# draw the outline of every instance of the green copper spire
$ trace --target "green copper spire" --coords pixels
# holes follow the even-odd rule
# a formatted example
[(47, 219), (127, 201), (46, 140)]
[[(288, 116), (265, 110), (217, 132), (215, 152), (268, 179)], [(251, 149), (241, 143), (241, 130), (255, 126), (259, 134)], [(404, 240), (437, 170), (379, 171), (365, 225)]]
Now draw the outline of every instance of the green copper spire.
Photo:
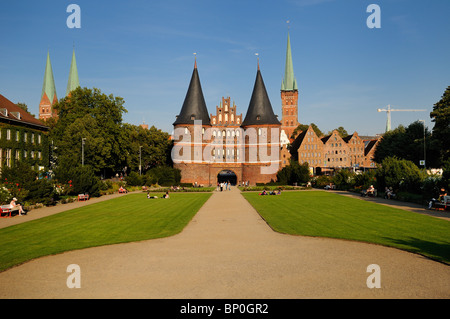
[(56, 94), (56, 90), (55, 85), (50, 58), (49, 52), (48, 51), (46, 65), (44, 77), (43, 87), (41, 97), (41, 101), (45, 94), (49, 100), (52, 105), (53, 103), (55, 98), (57, 100)]
[(67, 88), (66, 92), (66, 96), (70, 94), (69, 93), (79, 87), (80, 87), (79, 79), (78, 74), (77, 66), (76, 63), (75, 52), (73, 49), (73, 52), (70, 70)]
[(293, 91), (298, 90), (297, 82), (294, 75), (293, 65), (292, 61), (292, 57), (289, 32), (288, 34), (287, 49), (286, 56), (286, 60), (285, 73), (284, 78), (282, 82), (281, 89), (283, 91)]

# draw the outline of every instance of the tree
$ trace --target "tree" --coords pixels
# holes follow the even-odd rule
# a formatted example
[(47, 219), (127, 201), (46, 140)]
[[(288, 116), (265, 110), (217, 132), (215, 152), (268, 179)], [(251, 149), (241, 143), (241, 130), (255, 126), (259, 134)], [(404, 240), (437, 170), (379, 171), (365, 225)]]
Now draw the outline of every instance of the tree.
[(290, 185), (306, 183), (310, 180), (310, 172), (308, 162), (301, 165), (295, 160), (291, 160), (289, 165), (286, 166), (281, 170), (277, 173), (277, 183), (284, 185)]
[(380, 190), (386, 187), (393, 187), (394, 191), (404, 191), (416, 193), (420, 193), (421, 189), (420, 190), (421, 183), (423, 179), (423, 175), (419, 168), (412, 162), (407, 160), (401, 159), (394, 157), (387, 157), (382, 162), (376, 173), (377, 185)]
[[(433, 142), (431, 135), (427, 128), (424, 129), (423, 123), (417, 121), (412, 123), (406, 128), (401, 125), (395, 129), (386, 133), (385, 134), (377, 146), (374, 156), (375, 162), (380, 163), (386, 158), (394, 156), (414, 162), (418, 166), (420, 166), (420, 160), (424, 160), (424, 147), (425, 147), (426, 153), (427, 167), (439, 167), (439, 151), (434, 140)], [(425, 146), (424, 144), (424, 137), (425, 139)]]
[[(300, 124), (294, 130), (291, 136), (292, 139), (295, 139), (300, 132), (305, 131), (307, 130), (309, 126), (305, 124)], [(311, 123), (312, 128), (315, 132), (318, 137), (324, 136), (323, 135), (323, 134), (315, 123)]]
[[(336, 129), (335, 129), (339, 134), (341, 138), (347, 137), (349, 135), (347, 131), (344, 129), (345, 128), (341, 126)], [(333, 132), (334, 131), (329, 131), (327, 135), (331, 135)]]
[[(84, 162), (92, 167), (95, 174), (112, 175), (125, 167), (127, 157), (124, 151), (128, 142), (124, 137), (122, 126), (122, 114), (126, 112), (123, 99), (112, 95), (107, 96), (98, 89), (79, 88), (71, 92), (71, 95), (62, 99), (54, 106), (58, 113), (58, 120), (51, 129), (50, 138), (54, 143), (54, 152), (57, 159), (57, 164), (63, 171), (76, 166), (80, 166), (84, 154)], [(81, 144), (84, 138), (84, 145)]]
[(145, 129), (140, 126), (137, 126), (129, 124), (123, 124), (123, 137), (127, 142), (125, 147), (126, 159), (126, 166), (132, 171), (139, 172), (139, 164), (141, 163), (143, 175), (149, 168), (163, 165), (170, 166), (171, 164), (170, 153), (172, 148), (172, 144), (169, 134), (160, 130), (153, 126), (149, 129)]
[(450, 159), (450, 94), (450, 86), (448, 86), (441, 99), (434, 105), (433, 110), (430, 114), (430, 116), (435, 124), (433, 130), (433, 139), (438, 145), (440, 149), (441, 155), (443, 161)]

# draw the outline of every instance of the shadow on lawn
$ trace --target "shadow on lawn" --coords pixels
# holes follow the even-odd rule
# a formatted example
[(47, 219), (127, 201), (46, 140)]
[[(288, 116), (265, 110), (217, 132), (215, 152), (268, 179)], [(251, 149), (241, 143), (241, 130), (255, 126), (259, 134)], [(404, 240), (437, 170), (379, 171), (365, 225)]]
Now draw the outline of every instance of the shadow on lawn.
[(445, 264), (450, 265), (450, 244), (446, 243), (439, 244), (439, 243), (432, 242), (417, 238), (410, 237), (407, 239), (397, 239), (386, 237), (384, 238), (388, 240), (396, 247), (415, 253), (419, 254), (433, 260), (441, 262)]

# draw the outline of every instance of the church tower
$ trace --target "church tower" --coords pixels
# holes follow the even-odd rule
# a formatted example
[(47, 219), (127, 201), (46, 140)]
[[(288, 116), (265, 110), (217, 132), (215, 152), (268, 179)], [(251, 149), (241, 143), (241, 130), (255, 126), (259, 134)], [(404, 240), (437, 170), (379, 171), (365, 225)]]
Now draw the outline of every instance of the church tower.
[(77, 67), (75, 55), (75, 50), (73, 50), (73, 52), (68, 81), (66, 92), (66, 96), (69, 96), (70, 92), (81, 86), (80, 85), (79, 80)]
[(298, 118), (298, 86), (294, 74), (291, 49), (290, 37), (288, 32), (286, 59), (285, 72), (281, 87), (282, 114), (282, 118), (281, 123), (282, 123), (281, 130), (284, 131), (288, 138), (292, 141), (291, 136), (296, 127), (299, 125)]
[(57, 116), (56, 112), (53, 109), (53, 105), (58, 102), (55, 85), (51, 63), (50, 58), (49, 52), (48, 51), (47, 58), (45, 72), (40, 104), (39, 105), (39, 119), (46, 120), (53, 117)]

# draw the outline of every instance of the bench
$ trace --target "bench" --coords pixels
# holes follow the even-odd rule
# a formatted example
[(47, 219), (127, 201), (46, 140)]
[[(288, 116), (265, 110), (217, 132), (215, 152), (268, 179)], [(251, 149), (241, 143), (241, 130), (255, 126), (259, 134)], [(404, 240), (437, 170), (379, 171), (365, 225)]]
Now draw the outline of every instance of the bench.
[(78, 197), (78, 201), (84, 201), (89, 200), (89, 195), (87, 194), (79, 194)]
[(9, 205), (5, 205), (7, 206), (0, 206), (0, 218), (11, 218), (12, 216), (12, 210)]

